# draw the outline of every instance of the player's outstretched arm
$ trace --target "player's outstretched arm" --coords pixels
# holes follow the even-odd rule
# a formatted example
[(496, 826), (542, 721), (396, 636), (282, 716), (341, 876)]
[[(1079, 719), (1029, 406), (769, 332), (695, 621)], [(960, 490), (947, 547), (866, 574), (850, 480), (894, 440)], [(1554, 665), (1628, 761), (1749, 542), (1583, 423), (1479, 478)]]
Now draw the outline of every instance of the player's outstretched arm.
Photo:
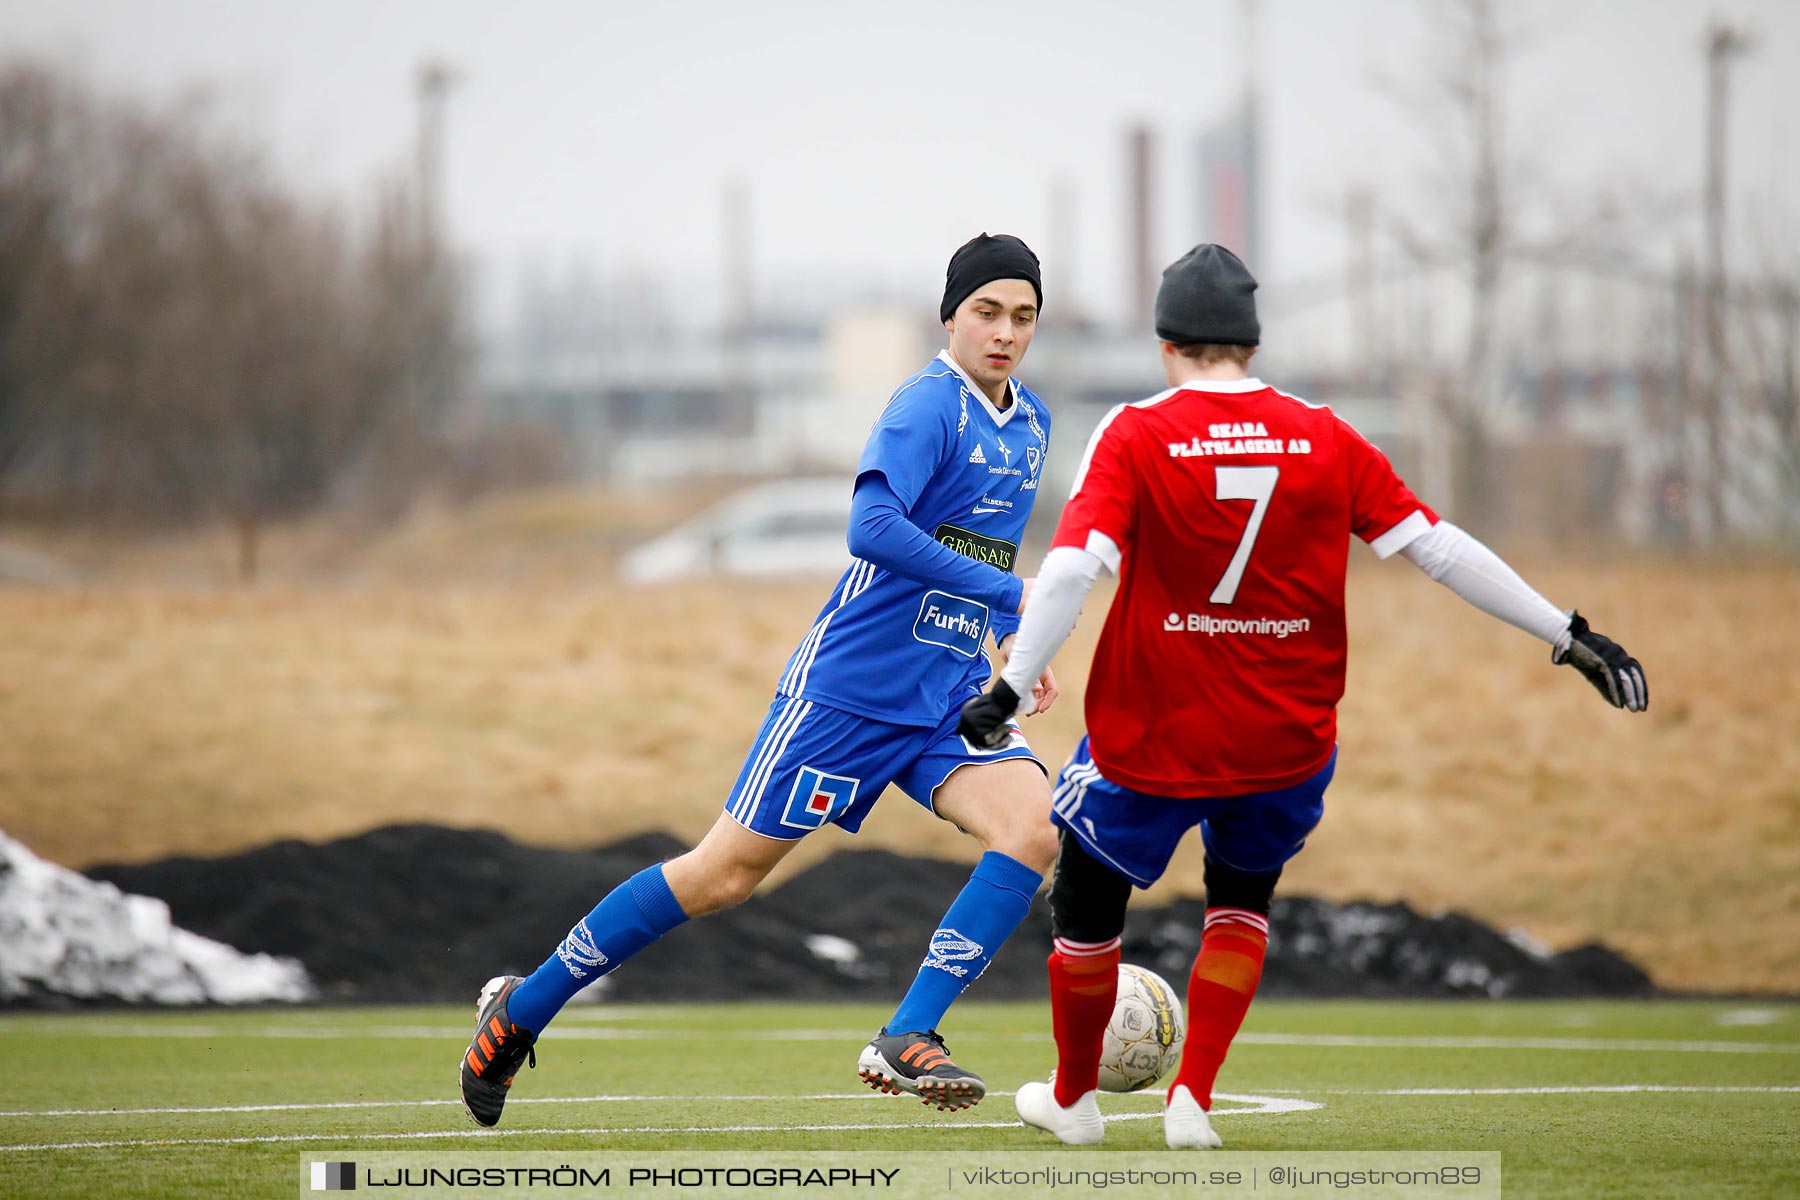
[(1033, 684), (1045, 675), (1051, 660), (1073, 629), (1089, 590), (1105, 566), (1100, 558), (1087, 550), (1067, 546), (1052, 548), (1040, 568), (1013, 647), (1000, 676), (986, 693), (965, 703), (959, 722), (959, 733), (973, 743), (994, 748), (1005, 741), (1007, 719), (1034, 711)]
[(1647, 707), (1647, 686), (1641, 665), (1613, 641), (1593, 632), (1579, 613), (1564, 613), (1534, 589), (1488, 547), (1452, 523), (1440, 520), (1401, 548), (1400, 553), (1426, 573), (1481, 610), (1538, 637), (1552, 646), (1552, 663), (1574, 665), (1613, 706), (1638, 713)]

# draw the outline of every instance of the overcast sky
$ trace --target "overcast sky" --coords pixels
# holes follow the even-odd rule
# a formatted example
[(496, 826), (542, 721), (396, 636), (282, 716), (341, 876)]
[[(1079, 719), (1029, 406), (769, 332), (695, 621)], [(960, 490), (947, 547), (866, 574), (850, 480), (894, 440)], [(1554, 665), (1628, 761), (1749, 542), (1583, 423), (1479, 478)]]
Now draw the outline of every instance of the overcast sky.
[[(450, 105), (445, 202), (453, 232), (498, 296), (525, 261), (662, 272), (700, 286), (696, 305), (709, 314), (721, 247), (721, 181), (741, 176), (753, 194), (754, 267), (762, 289), (786, 292), (820, 272), (877, 279), (894, 294), (935, 296), (948, 250), (978, 230), (1018, 232), (1044, 255), (1048, 307), (1075, 286), (1103, 316), (1124, 309), (1124, 128), (1142, 118), (1160, 131), (1162, 190), (1156, 240), (1159, 263), (1207, 236), (1194, 217), (1194, 137), (1231, 102), (1243, 71), (1238, 0), (871, 5), (820, 2), (500, 3), (495, 0), (311, 0), (301, 5), (201, 0), (6, 0), (0, 7), (0, 49), (65, 58), (116, 91), (158, 96), (201, 81), (219, 86), (242, 126), (267, 137), (282, 171), (317, 192), (350, 198), (408, 160), (413, 128), (412, 69), (423, 56), (440, 56), (461, 74)], [(1716, 14), (1753, 29), (1761, 42), (1734, 72), (1733, 193), (1742, 217), (1800, 240), (1800, 3), (1777, 0), (1591, 0), (1557, 3), (1519, 0), (1502, 8), (1530, 42), (1508, 75), (1510, 134), (1533, 152), (1557, 194), (1578, 198), (1609, 182), (1692, 198), (1700, 188), (1704, 26)], [(1266, 107), (1267, 231), (1259, 275), (1272, 282), (1340, 271), (1345, 239), (1338, 215), (1346, 188), (1363, 181), (1402, 195), (1423, 170), (1421, 139), (1377, 79), (1405, 81), (1427, 54), (1420, 0), (1265, 0), (1256, 63)], [(1049, 200), (1054, 179), (1069, 180), (1076, 201), (1072, 244), (1052, 245)]]

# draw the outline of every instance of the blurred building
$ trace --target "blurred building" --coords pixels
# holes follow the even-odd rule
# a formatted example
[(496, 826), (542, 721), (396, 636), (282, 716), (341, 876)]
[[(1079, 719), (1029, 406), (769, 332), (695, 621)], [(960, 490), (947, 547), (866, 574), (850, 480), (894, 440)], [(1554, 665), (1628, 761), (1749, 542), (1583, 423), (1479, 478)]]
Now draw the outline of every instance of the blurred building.
[[(1709, 372), (1697, 352), (1694, 281), (1576, 263), (1517, 265), (1505, 277), (1492, 370), (1473, 379), (1463, 364), (1469, 328), (1467, 283), (1457, 270), (1365, 261), (1337, 278), (1266, 283), (1260, 294), (1265, 340), (1255, 371), (1288, 392), (1332, 407), (1385, 450), (1428, 502), (1493, 538), (1703, 541), (1719, 523), (1694, 508), (1708, 471), (1727, 473), (1723, 523), (1751, 535), (1778, 534), (1800, 517), (1782, 455), (1792, 455), (1759, 391), (1770, 372), (1747, 360)], [(482, 421), (547, 430), (566, 474), (581, 481), (625, 484), (690, 477), (848, 472), (891, 389), (944, 346), (944, 333), (928, 312), (877, 301), (825, 303), (821, 314), (751, 321), (738, 336), (678, 327), (641, 299), (601, 301), (564, 292), (541, 298), (542, 313), (484, 356)], [(1110, 406), (1143, 398), (1163, 388), (1151, 334), (1054, 313), (1043, 322), (1021, 376), (1050, 403), (1057, 420), (1049, 487), (1066, 486), (1089, 432)], [(1734, 327), (1764, 329), (1766, 348), (1792, 343), (1791, 306), (1747, 293), (1733, 297)], [(1707, 401), (1722, 414), (1724, 459), (1708, 459)]]
[[(492, 349), (484, 361), (482, 419), (493, 426), (526, 425), (551, 431), (572, 477), (586, 483), (632, 484), (697, 476), (753, 476), (848, 472), (858, 459), (869, 429), (895, 385), (925, 365), (944, 345), (943, 330), (933, 321), (891, 306), (852, 306), (813, 323), (755, 325), (740, 346), (714, 333), (643, 333), (624, 341), (574, 339), (554, 344), (520, 342)], [(1021, 376), (1051, 404), (1057, 420), (1056, 449), (1048, 471), (1052, 493), (1067, 486), (1089, 432), (1111, 406), (1143, 399), (1162, 388), (1152, 337), (1091, 324), (1045, 320)], [(1333, 405), (1378, 443), (1410, 456), (1413, 421), (1404, 402), (1388, 396), (1338, 396)]]

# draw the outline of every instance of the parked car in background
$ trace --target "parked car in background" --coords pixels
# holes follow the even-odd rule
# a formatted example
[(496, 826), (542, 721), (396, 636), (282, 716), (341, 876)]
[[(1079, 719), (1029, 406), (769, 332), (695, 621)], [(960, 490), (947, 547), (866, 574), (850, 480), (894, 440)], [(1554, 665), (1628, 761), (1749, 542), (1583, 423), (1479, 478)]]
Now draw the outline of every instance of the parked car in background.
[(628, 583), (647, 584), (720, 576), (727, 577), (779, 579), (838, 575), (848, 565), (847, 530), (852, 488), (849, 480), (841, 476), (828, 478), (793, 478), (759, 484), (729, 496), (668, 533), (634, 549), (620, 561), (620, 577)]

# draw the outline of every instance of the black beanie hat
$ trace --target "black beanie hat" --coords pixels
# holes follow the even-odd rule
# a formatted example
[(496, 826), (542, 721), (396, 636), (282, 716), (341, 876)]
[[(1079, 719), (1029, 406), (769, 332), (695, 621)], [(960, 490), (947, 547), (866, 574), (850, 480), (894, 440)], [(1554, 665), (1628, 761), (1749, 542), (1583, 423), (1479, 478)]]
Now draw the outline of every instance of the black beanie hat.
[(1012, 235), (990, 236), (984, 232), (963, 245), (953, 254), (946, 271), (946, 288), (940, 308), (940, 321), (948, 321), (960, 304), (982, 286), (999, 279), (1023, 279), (1033, 286), (1040, 311), (1043, 303), (1039, 259), (1022, 240)]
[(1178, 344), (1204, 343), (1253, 346), (1259, 344), (1260, 328), (1253, 296), (1258, 284), (1235, 253), (1215, 244), (1199, 244), (1164, 270), (1155, 305), (1155, 331), (1162, 340)]

